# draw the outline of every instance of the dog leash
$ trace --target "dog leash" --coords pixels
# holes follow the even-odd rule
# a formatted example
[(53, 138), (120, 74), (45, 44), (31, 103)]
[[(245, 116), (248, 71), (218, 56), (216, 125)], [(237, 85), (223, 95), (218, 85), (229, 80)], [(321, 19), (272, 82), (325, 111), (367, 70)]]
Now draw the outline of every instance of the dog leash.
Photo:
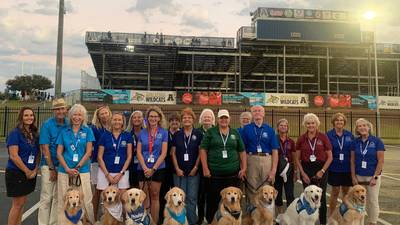
[(256, 192), (263, 186), (266, 184), (272, 185), (272, 183), (268, 181), (269, 177), (268, 175), (265, 180), (256, 188), (248, 182), (247, 178), (245, 177), (244, 176), (244, 181), (245, 187), (253, 190)]
[(74, 175), (70, 175), (69, 178), (69, 186), (72, 187), (80, 187), (82, 182), (81, 179), (80, 175), (78, 174)]

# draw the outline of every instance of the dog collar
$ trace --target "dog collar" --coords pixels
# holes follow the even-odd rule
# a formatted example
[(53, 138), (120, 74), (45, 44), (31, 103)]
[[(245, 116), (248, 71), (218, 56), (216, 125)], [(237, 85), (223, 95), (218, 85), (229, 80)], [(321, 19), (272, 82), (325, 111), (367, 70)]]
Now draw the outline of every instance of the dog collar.
[(185, 224), (186, 220), (186, 208), (183, 208), (182, 212), (179, 214), (177, 214), (173, 212), (168, 208), (167, 208), (169, 215), (176, 221), (180, 224)]
[(122, 215), (122, 204), (120, 201), (119, 203), (114, 205), (114, 206), (109, 207), (105, 207), (110, 214), (117, 220), (121, 222), (123, 222)]
[(83, 210), (81, 209), (74, 215), (70, 216), (65, 209), (64, 212), (66, 217), (71, 223), (76, 224), (79, 222), (82, 216)]
[(270, 211), (270, 212), (274, 212), (274, 204), (270, 203), (272, 204), (263, 204), (263, 208), (264, 208)]
[(230, 208), (227, 208), (224, 204), (224, 209), (232, 216), (237, 220), (240, 216), (241, 215), (241, 211), (233, 211), (233, 212), (228, 209)]
[(311, 207), (309, 202), (303, 197), (304, 198), (299, 198), (299, 200), (297, 202), (296, 207), (297, 213), (299, 213), (303, 210), (306, 210), (307, 214), (309, 215), (313, 214), (316, 210), (316, 208), (313, 208)]

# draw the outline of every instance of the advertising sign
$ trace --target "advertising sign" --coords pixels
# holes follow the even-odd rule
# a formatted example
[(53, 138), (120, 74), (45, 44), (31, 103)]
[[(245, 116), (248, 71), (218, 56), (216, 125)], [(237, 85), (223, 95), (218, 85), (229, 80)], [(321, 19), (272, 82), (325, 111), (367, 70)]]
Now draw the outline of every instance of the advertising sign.
[(309, 98), (308, 94), (291, 94), (271, 93), (266, 93), (265, 96), (265, 106), (276, 106), (297, 107), (308, 107), (309, 105)]
[(379, 108), (382, 109), (395, 109), (399, 110), (400, 108), (400, 97), (390, 96), (379, 96)]
[(247, 92), (241, 92), (239, 93), (247, 98), (248, 98), (249, 104), (250, 106), (259, 105), (263, 106), (265, 103), (265, 93), (261, 93)]
[(234, 104), (249, 105), (249, 98), (239, 93), (223, 93), (222, 96), (222, 103), (225, 104)]
[(208, 92), (205, 91), (201, 92), (187, 92), (179, 93), (178, 98), (179, 98), (178, 102), (181, 103), (187, 104), (206, 105), (221, 105), (222, 103), (222, 96), (221, 92)]
[(103, 89), (105, 90), (101, 90), (104, 92), (110, 96), (111, 96), (113, 105), (114, 104), (129, 104), (131, 99), (130, 97), (131, 91), (129, 90), (121, 90)]
[(131, 93), (131, 103), (134, 104), (157, 104), (172, 105), (176, 104), (176, 92), (172, 91), (150, 91), (132, 90)]
[(111, 104), (129, 104), (130, 102), (130, 90), (117, 90), (107, 89), (103, 89), (101, 90), (81, 90), (81, 101), (84, 102), (101, 102)]

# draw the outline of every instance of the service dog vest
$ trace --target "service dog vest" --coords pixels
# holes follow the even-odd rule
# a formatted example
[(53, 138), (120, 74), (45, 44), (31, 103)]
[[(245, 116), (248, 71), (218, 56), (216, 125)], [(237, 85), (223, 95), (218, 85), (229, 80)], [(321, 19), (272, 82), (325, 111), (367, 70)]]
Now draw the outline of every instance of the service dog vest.
[(127, 213), (129, 218), (133, 220), (136, 223), (140, 225), (150, 225), (150, 218), (148, 214), (145, 214), (145, 211), (143, 206), (140, 207), (134, 211), (129, 212)]
[[(235, 218), (236, 220), (239, 219), (240, 215), (241, 215), (241, 211), (237, 211), (231, 212), (224, 204), (224, 209), (229, 213), (225, 213), (225, 215), (228, 214)], [(223, 216), (221, 211), (219, 210), (218, 210), (215, 215), (216, 220), (219, 221)]]
[(66, 210), (64, 212), (66, 217), (71, 223), (76, 224), (80, 221), (83, 213), (83, 211), (81, 208), (76, 214), (71, 216), (69, 215), (68, 214)]
[(168, 212), (171, 217), (172, 218), (177, 222), (180, 224), (185, 224), (186, 220), (186, 208), (183, 208), (182, 212), (179, 214), (177, 214), (173, 212), (168, 208), (167, 207)]
[(299, 198), (299, 200), (297, 202), (296, 207), (297, 213), (299, 213), (304, 210), (306, 210), (307, 214), (309, 215), (313, 214), (316, 210), (316, 208), (312, 208), (309, 203), (309, 201), (308, 203), (304, 197), (302, 198), (304, 199)]
[[(341, 204), (339, 207), (339, 211), (341, 216), (343, 217), (344, 215), (349, 209), (346, 204), (342, 203)], [(365, 210), (365, 206), (355, 205), (353, 205), (353, 208), (360, 213), (363, 213)]]

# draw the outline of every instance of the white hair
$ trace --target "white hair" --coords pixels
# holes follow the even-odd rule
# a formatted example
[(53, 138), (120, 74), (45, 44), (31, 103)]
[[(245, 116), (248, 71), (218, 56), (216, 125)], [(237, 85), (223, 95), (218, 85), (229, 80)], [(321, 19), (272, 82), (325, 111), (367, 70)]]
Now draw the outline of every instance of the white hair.
[(318, 128), (320, 125), (320, 121), (318, 117), (318, 116), (313, 113), (308, 113), (305, 115), (304, 116), (302, 124), (304, 126), (306, 126), (307, 123), (311, 121), (315, 122), (317, 125)]
[(199, 124), (202, 125), (203, 123), (203, 118), (204, 114), (208, 112), (209, 113), (211, 113), (212, 121), (212, 125), (215, 125), (215, 116), (212, 110), (208, 108), (204, 108), (199, 117)]
[(68, 113), (68, 116), (70, 124), (72, 124), (72, 117), (75, 113), (80, 112), (83, 114), (83, 120), (82, 124), (85, 125), (87, 125), (87, 119), (88, 121), (87, 115), (87, 111), (85, 107), (83, 105), (79, 104), (74, 104), (71, 108)]
[(356, 120), (355, 125), (355, 134), (359, 136), (361, 134), (358, 131), (357, 126), (362, 124), (366, 124), (368, 126), (369, 130), (369, 134), (372, 134), (373, 130), (373, 126), (371, 122), (363, 118), (360, 118)]

